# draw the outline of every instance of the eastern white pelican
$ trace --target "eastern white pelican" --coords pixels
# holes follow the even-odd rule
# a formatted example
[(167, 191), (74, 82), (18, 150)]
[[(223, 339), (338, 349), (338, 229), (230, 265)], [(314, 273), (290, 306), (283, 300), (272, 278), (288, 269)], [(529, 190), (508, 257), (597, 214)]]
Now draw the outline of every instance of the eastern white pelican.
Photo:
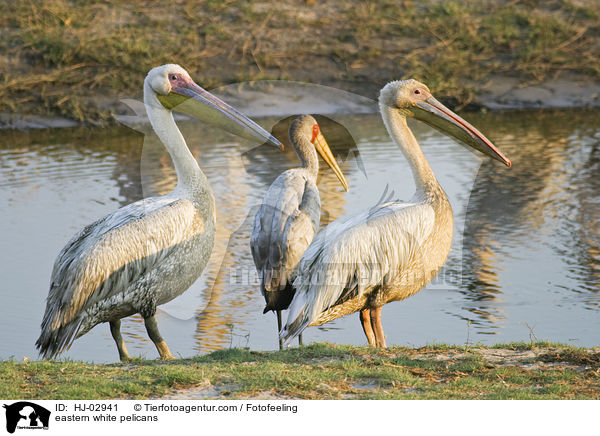
[(72, 238), (58, 255), (54, 265), (45, 312), (36, 346), (44, 357), (53, 357), (69, 348), (73, 341), (100, 323), (109, 322), (111, 334), (116, 343), (121, 361), (130, 358), (120, 331), (120, 319), (138, 313), (144, 318), (145, 326), (162, 359), (173, 359), (172, 354), (159, 332), (155, 318), (156, 308), (183, 293), (198, 277), (207, 263), (213, 247), (215, 228), (215, 203), (211, 187), (190, 151), (173, 118), (172, 112), (174, 108), (201, 118), (209, 117), (223, 126), (230, 125), (238, 133), (282, 148), (279, 141), (252, 121), (196, 84), (185, 70), (177, 65), (169, 64), (151, 69), (144, 82), (144, 102), (151, 125), (171, 156), (176, 170), (178, 183), (175, 189), (167, 196), (147, 198), (128, 205), (87, 226)]
[[(319, 166), (317, 152), (333, 170), (347, 192), (348, 185), (324, 137), (316, 120), (310, 115), (302, 115), (292, 122), (289, 129), (290, 141), (300, 160), (301, 167), (288, 170), (279, 175), (269, 188), (255, 217), (253, 230), (250, 242), (252, 255), (258, 272), (261, 291), (267, 303), (263, 312), (276, 311), (278, 332), (281, 330), (281, 311), (287, 309), (294, 295), (293, 280), (293, 272), (302, 255), (313, 239), (319, 228), (321, 209), (320, 195), (316, 183)], [(279, 347), (284, 348), (280, 339)]]
[(435, 99), (426, 86), (414, 80), (389, 82), (380, 92), (379, 107), (386, 129), (407, 159), (415, 180), (416, 192), (409, 203), (394, 201), (376, 205), (370, 209), (350, 217), (334, 221), (317, 235), (302, 257), (297, 268), (294, 284), (296, 293), (289, 307), (287, 322), (279, 334), (285, 345), (309, 325), (320, 325), (345, 315), (359, 311), (362, 326), (370, 346), (386, 347), (386, 342), (381, 321), (381, 309), (384, 304), (407, 298), (420, 290), (434, 277), (445, 262), (450, 249), (453, 230), (452, 209), (444, 191), (441, 187), (407, 124), (406, 117), (411, 116), (447, 133), (468, 145), (510, 166), (510, 162), (490, 141), (471, 125)]

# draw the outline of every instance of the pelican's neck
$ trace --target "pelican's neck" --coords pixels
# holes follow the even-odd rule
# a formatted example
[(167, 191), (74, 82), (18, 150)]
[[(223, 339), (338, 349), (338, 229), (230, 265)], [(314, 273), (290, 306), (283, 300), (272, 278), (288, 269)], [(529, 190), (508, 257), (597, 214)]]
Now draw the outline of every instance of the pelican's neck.
[(163, 107), (156, 97), (154, 93), (145, 89), (144, 98), (145, 105), (149, 119), (154, 130), (168, 151), (173, 161), (176, 171), (178, 182), (177, 189), (184, 189), (188, 191), (195, 191), (202, 187), (201, 185), (206, 182), (206, 178), (202, 172), (196, 160), (193, 156), (188, 147), (183, 136), (177, 126), (173, 118), (172, 112)]
[(293, 146), (301, 162), (301, 167), (307, 169), (311, 175), (312, 175), (316, 178), (318, 172), (319, 166), (317, 154), (314, 146), (301, 131), (301, 129), (296, 129), (295, 131), (291, 132), (290, 139)]
[(406, 117), (401, 114), (396, 110), (384, 104), (380, 104), (380, 109), (384, 123), (390, 135), (403, 152), (411, 168), (415, 182), (418, 197), (428, 197), (431, 193), (440, 191), (440, 186), (419, 145), (411, 130), (408, 128)]

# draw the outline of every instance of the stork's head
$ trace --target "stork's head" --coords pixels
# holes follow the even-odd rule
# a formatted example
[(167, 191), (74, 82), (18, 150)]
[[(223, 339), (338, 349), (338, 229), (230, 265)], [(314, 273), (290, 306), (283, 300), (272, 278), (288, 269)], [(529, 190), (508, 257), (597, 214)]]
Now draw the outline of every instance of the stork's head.
[(474, 148), (483, 153), (488, 155), (510, 167), (511, 163), (489, 140), (474, 127), (435, 99), (427, 86), (413, 79), (407, 80), (390, 82), (381, 90), (379, 100), (380, 108), (388, 107), (396, 110), (403, 115), (413, 117), (453, 137), (467, 145)]
[(289, 134), (292, 144), (296, 147), (296, 137), (301, 136), (310, 142), (328, 165), (334, 172), (346, 191), (349, 189), (347, 182), (326, 140), (321, 132), (320, 127), (315, 118), (310, 115), (301, 115), (292, 122), (290, 126)]
[(273, 136), (247, 117), (235, 109), (202, 88), (193, 81), (185, 69), (175, 64), (167, 64), (151, 69), (146, 78), (144, 90), (146, 104), (160, 103), (163, 108), (169, 111), (174, 110), (188, 114), (243, 137), (264, 142), (282, 149), (283, 145)]

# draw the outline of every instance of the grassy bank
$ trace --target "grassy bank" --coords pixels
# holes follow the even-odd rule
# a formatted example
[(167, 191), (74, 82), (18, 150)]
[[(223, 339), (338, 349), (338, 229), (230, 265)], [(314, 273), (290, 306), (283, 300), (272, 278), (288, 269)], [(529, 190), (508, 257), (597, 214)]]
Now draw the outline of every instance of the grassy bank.
[(600, 395), (600, 351), (541, 342), (529, 344), (507, 344), (494, 347), (459, 347), (440, 345), (414, 349), (399, 347), (382, 350), (368, 348), (319, 344), (277, 352), (257, 352), (235, 349), (215, 352), (205, 356), (165, 363), (156, 361), (135, 361), (125, 364), (98, 365), (64, 361), (19, 363), (10, 361), (0, 362), (0, 399), (92, 399), (165, 397), (178, 399), (193, 398), (403, 399), (598, 399)]
[(288, 0), (248, 3), (240, 0), (210, 1), (182, 0), (167, 2), (137, 0), (128, 4), (71, 0), (20, 1), (0, 0), (0, 112), (63, 116), (82, 121), (109, 122), (113, 111), (119, 110), (118, 98), (140, 96), (142, 79), (151, 67), (168, 62), (177, 62), (187, 68), (198, 82), (209, 88), (228, 83), (269, 78), (309, 81), (341, 88), (371, 97), (386, 81), (410, 76), (424, 81), (444, 99), (460, 106), (468, 105), (492, 74), (518, 77), (522, 83), (542, 82), (567, 71), (595, 79), (600, 78), (600, 4), (594, 0), (537, 0), (480, 2), (475, 0), (387, 0), (375, 2), (344, 0), (336, 3)]

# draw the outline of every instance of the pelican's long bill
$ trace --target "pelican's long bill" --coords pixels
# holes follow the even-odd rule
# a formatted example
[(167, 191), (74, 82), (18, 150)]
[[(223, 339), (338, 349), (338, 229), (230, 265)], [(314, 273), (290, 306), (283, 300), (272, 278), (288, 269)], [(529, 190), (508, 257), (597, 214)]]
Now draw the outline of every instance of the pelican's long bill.
[(162, 105), (169, 109), (173, 109), (195, 117), (201, 120), (244, 138), (261, 142), (265, 142), (283, 150), (283, 144), (276, 138), (253, 121), (229, 105), (202, 88), (194, 82), (190, 80), (185, 86), (172, 88), (170, 94), (157, 96)]
[(314, 140), (314, 144), (315, 148), (329, 166), (334, 172), (346, 191), (350, 190), (349, 189), (347, 182), (332, 153), (330, 148), (323, 135), (319, 132)]
[(417, 102), (412, 115), (416, 118), (439, 130), (445, 132), (464, 143), (510, 167), (511, 163), (485, 136), (469, 123), (447, 108), (433, 97), (431, 95), (427, 100)]

